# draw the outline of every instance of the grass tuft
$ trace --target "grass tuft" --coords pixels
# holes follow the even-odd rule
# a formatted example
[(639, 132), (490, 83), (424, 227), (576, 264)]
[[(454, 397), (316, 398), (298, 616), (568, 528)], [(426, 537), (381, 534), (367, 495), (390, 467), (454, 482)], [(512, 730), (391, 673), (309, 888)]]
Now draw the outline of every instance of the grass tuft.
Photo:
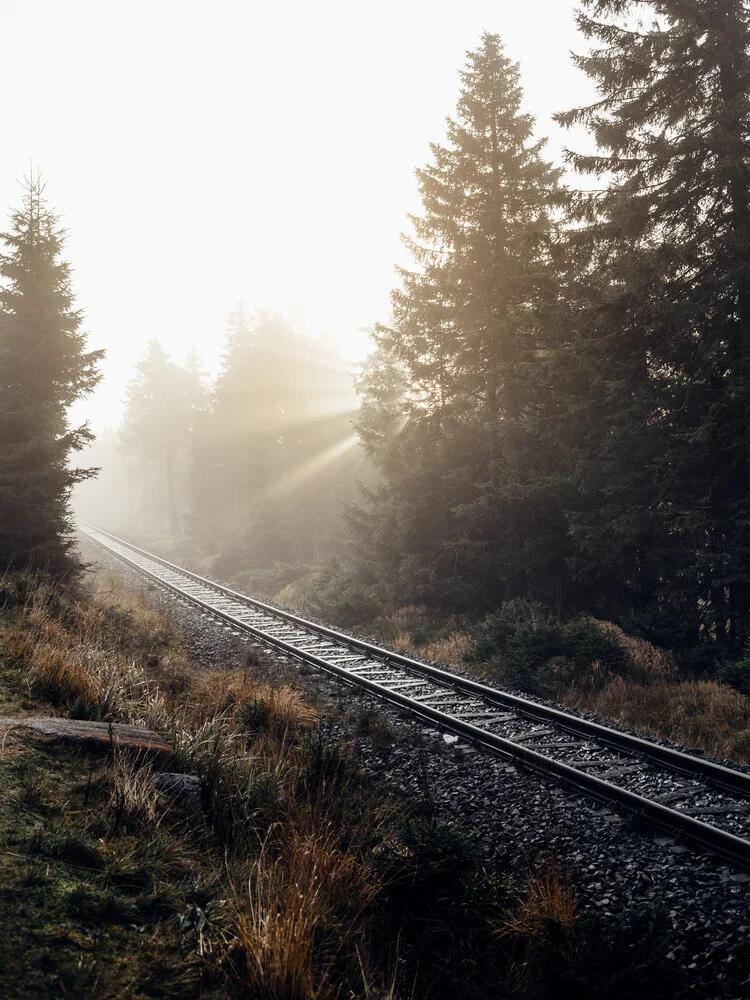
[(616, 720), (645, 734), (668, 738), (687, 747), (697, 747), (722, 757), (749, 761), (750, 757), (750, 699), (733, 688), (713, 681), (655, 681), (649, 684), (641, 684), (615, 678), (601, 690), (572, 689), (564, 695), (563, 702), (571, 707), (596, 712), (604, 717)]

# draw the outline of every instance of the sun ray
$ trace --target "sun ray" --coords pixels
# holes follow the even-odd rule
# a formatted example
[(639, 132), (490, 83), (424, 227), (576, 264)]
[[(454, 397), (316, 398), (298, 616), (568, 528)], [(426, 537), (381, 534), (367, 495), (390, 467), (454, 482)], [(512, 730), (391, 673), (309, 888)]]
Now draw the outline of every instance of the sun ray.
[(268, 498), (278, 497), (294, 491), (314, 477), (356, 447), (358, 443), (358, 435), (354, 433), (324, 449), (314, 456), (280, 477), (265, 493)]

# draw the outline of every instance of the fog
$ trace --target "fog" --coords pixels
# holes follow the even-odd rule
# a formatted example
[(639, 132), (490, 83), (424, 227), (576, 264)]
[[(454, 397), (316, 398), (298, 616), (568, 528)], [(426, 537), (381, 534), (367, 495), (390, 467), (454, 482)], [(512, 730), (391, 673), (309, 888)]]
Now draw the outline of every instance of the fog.
[(99, 430), (118, 424), (132, 367), (154, 337), (180, 363), (191, 348), (198, 350), (211, 374), (219, 371), (226, 313), (236, 304), (283, 311), (300, 333), (333, 336), (347, 361), (361, 361), (371, 347), (364, 329), (387, 317), (395, 264), (407, 261), (398, 235), (407, 227), (406, 213), (419, 209), (413, 169), (425, 161), (455, 103), (459, 66), (484, 29), (501, 33), (514, 59), (521, 60), (528, 103), (554, 150), (564, 141), (550, 116), (590, 90), (570, 64), (567, 50), (577, 44), (571, 5), (552, 0), (523, 5), (480, 0), (458, 4), (387, 0), (371, 10), (339, 2), (265, 4), (224, 0), (210, 4), (172, 0), (101, 3), (94, 0), (0, 0), (0, 67), (6, 136), (0, 182), (0, 205), (15, 206), (21, 193), (17, 183), (33, 160), (48, 179), (48, 196), (69, 229), (67, 256), (74, 263), (76, 291), (94, 344), (107, 348), (104, 382), (77, 410)]
[(299, 334), (284, 316), (266, 311), (250, 313), (238, 305), (227, 318), (221, 373), (212, 379), (194, 352), (183, 365), (174, 362), (156, 339), (148, 345), (127, 387), (124, 417), (116, 431), (105, 431), (84, 457), (101, 468), (99, 475), (79, 486), (75, 500), (80, 518), (205, 561), (204, 565), (229, 575), (251, 569), (256, 586), (262, 586), (265, 572), (281, 584), (299, 572), (295, 565), (311, 565), (341, 550), (342, 506), (356, 498), (355, 480), (369, 474), (353, 425), (357, 407), (352, 364), (337, 351), (335, 343)]
[[(264, 5), (224, 0), (210, 6), (168, 0), (103, 6), (90, 0), (29, 4), (4, 0), (0, 4), (0, 78), (15, 97), (5, 108), (5, 129), (14, 136), (13, 157), (0, 174), (0, 201), (18, 203), (22, 175), (44, 171), (47, 197), (68, 230), (66, 249), (91, 346), (106, 348), (102, 381), (93, 395), (74, 404), (72, 421), (89, 421), (98, 438), (80, 460), (101, 470), (75, 492), (77, 514), (107, 527), (216, 562), (226, 572), (328, 558), (344, 546), (346, 507), (378, 479), (353, 427), (358, 405), (354, 387), (361, 365), (374, 346), (369, 330), (389, 319), (397, 266), (411, 266), (401, 237), (421, 203), (413, 171), (430, 157), (430, 143), (445, 136), (445, 119), (454, 109), (464, 57), (485, 30), (499, 30), (513, 59), (522, 60), (526, 107), (534, 109), (537, 135), (550, 137), (550, 154), (559, 155), (564, 139), (551, 115), (591, 91), (570, 63), (568, 49), (577, 43), (572, 7), (549, 0), (525, 7), (475, 0), (462, 5), (386, 2), (370, 13), (339, 2)], [(26, 47), (13, 41), (33, 36), (35, 72), (26, 73)]]

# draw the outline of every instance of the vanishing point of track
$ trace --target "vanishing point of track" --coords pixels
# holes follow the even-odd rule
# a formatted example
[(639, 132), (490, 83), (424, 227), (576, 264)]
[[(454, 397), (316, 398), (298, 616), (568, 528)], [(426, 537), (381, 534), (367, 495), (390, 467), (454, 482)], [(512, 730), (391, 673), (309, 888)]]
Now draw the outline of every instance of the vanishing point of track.
[(244, 633), (369, 692), (426, 722), (468, 739), (480, 747), (548, 776), (556, 776), (573, 788), (603, 802), (610, 802), (672, 834), (679, 834), (701, 848), (750, 870), (750, 774), (610, 728), (486, 685), (304, 619), (185, 570), (93, 526), (83, 525), (80, 531), (95, 542), (187, 602), (218, 619), (237, 633)]

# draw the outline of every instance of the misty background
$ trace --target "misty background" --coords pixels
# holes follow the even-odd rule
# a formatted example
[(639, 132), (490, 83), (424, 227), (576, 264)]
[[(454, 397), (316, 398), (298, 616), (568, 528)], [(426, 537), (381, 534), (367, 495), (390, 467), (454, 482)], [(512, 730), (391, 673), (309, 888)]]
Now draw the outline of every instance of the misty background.
[[(197, 349), (209, 374), (219, 373), (227, 313), (236, 305), (282, 312), (300, 334), (326, 337), (348, 362), (361, 362), (372, 347), (365, 328), (387, 318), (395, 264), (409, 260), (398, 235), (408, 227), (407, 213), (420, 209), (413, 169), (429, 157), (429, 142), (440, 139), (456, 98), (459, 67), (483, 30), (499, 31), (512, 58), (521, 62), (527, 107), (535, 112), (538, 134), (550, 137), (549, 156), (556, 157), (567, 139), (550, 116), (591, 96), (591, 83), (570, 64), (569, 49), (584, 47), (575, 27), (572, 5), (546, 0), (525, 5), (479, 0), (459, 4), (388, 0), (369, 12), (342, 2), (211, 3), (165, 1), (103, 4), (91, 0), (0, 0), (0, 82), (15, 97), (4, 106), (4, 127), (18, 151), (0, 175), (0, 205), (16, 205), (30, 160), (51, 180), (46, 193), (68, 229), (67, 257), (74, 262), (77, 299), (85, 308), (85, 326), (107, 353), (103, 380), (95, 396), (77, 407), (97, 432), (116, 427), (123, 413), (126, 383), (153, 338), (179, 363)], [(33, 38), (34, 70), (28, 71), (26, 47), (13, 44), (16, 38)]]

